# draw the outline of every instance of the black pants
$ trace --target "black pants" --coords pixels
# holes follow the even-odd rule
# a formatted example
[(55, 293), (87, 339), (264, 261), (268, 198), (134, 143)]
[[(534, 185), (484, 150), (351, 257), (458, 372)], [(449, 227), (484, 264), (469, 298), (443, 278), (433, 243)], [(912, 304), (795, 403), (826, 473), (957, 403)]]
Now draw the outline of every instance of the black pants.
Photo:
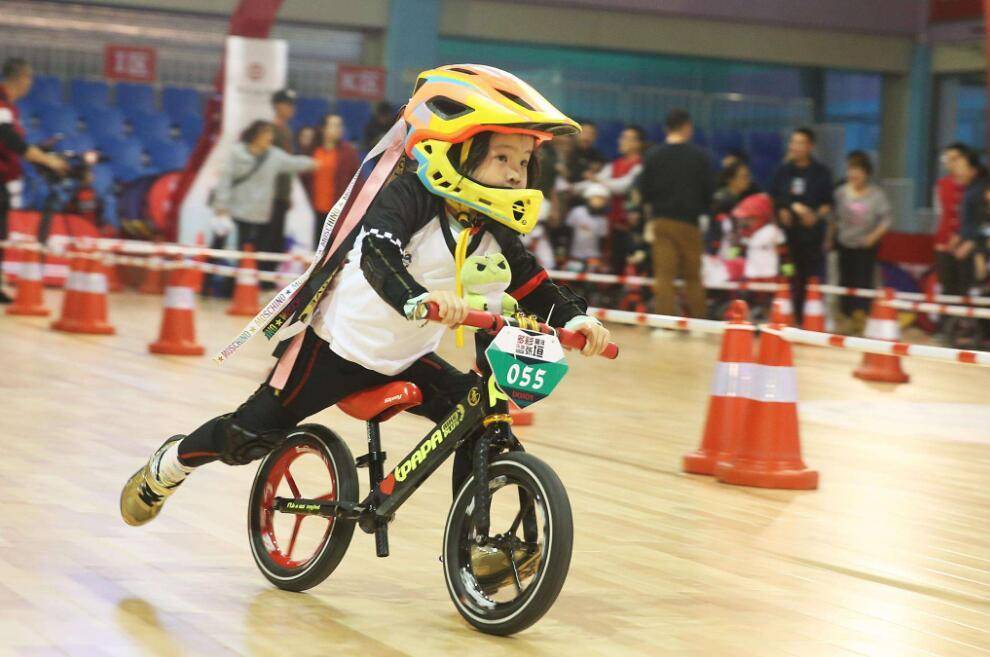
[[(10, 200), (9, 193), (4, 183), (0, 180), (0, 240), (7, 240), (9, 235), (8, 226), (8, 214), (10, 207)], [(0, 279), (2, 279), (2, 266), (4, 258), (4, 249), (0, 246)]]
[(269, 225), (252, 223), (235, 218), (234, 222), (237, 228), (237, 250), (243, 250), (245, 245), (250, 243), (254, 247), (256, 251), (261, 251), (267, 249), (267, 242), (269, 231)]
[(968, 295), (970, 288), (974, 285), (975, 273), (974, 264), (972, 255), (960, 260), (950, 253), (946, 252), (936, 252), (936, 267), (943, 294), (956, 295)]
[[(276, 199), (274, 201), (270, 220), (268, 224), (263, 244), (257, 245), (259, 250), (277, 253), (285, 253), (285, 227), (287, 214), (291, 206), (291, 202), (287, 199)], [(278, 262), (274, 261), (261, 261), (258, 268), (262, 271), (273, 271)]]
[(791, 290), (794, 318), (797, 326), (803, 322), (804, 305), (808, 280), (812, 277), (818, 277), (820, 281), (824, 278), (825, 264), (823, 249), (821, 244), (802, 245), (790, 249), (791, 257), (794, 268), (794, 275), (791, 282)]
[[(877, 251), (877, 247), (867, 248), (852, 248), (839, 245), (838, 250), (839, 278), (840, 286), (873, 289)], [(844, 295), (840, 298), (840, 308), (842, 313), (847, 316), (858, 310), (869, 312), (870, 300), (866, 298)]]
[(616, 275), (623, 275), (625, 272), (626, 261), (628, 257), (632, 252), (635, 245), (635, 241), (631, 231), (623, 228), (613, 228), (611, 233), (610, 264), (612, 273)]
[[(439, 423), (479, 379), (475, 372), (462, 373), (434, 353), (424, 356), (397, 375), (384, 375), (342, 358), (331, 350), (328, 344), (308, 328), (292, 370), (283, 389), (279, 392), (264, 382), (235, 412), (211, 419), (188, 435), (179, 445), (179, 459), (187, 465), (198, 466), (219, 459), (225, 447), (231, 425), (256, 433), (289, 430), (306, 418), (333, 405), (350, 394), (394, 381), (408, 381), (417, 385), (423, 393), (423, 403), (409, 411)], [(466, 447), (458, 450), (454, 465), (456, 487), (470, 471), (471, 457)]]

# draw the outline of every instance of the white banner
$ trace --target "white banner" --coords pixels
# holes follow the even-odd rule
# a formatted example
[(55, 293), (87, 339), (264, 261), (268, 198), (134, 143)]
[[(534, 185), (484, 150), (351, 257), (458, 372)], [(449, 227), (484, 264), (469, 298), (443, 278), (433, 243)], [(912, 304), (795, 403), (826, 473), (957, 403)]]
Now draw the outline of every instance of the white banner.
[[(242, 130), (254, 120), (273, 120), (273, 109), (270, 101), (272, 94), (286, 86), (287, 77), (288, 47), (286, 41), (275, 39), (258, 39), (230, 36), (226, 39), (225, 62), (225, 78), (222, 132), (205, 161), (184, 200), (180, 213), (179, 243), (193, 244), (198, 233), (202, 233), (209, 242), (212, 211), (207, 205), (208, 194), (216, 186), (221, 170), (226, 164), (231, 146), (236, 143)], [(311, 247), (313, 216), (305, 191), (298, 179), (294, 178), (292, 192), (292, 207), (286, 219), (286, 235), (291, 236), (295, 243)], [(235, 246), (236, 235), (232, 231), (228, 236), (227, 247)]]

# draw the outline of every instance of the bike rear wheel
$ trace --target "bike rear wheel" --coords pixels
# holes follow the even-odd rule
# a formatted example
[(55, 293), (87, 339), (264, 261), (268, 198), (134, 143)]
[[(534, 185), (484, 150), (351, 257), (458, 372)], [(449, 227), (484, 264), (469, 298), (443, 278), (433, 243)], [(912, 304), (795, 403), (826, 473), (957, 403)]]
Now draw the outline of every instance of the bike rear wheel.
[(352, 537), (355, 523), (351, 520), (281, 513), (274, 510), (275, 498), (304, 498), (357, 503), (358, 481), (354, 460), (348, 447), (336, 433), (321, 425), (307, 424), (295, 428), (288, 435), (284, 443), (262, 460), (253, 484), (248, 511), (249, 540), (255, 561), (264, 576), (278, 588), (293, 591), (303, 591), (320, 584), (334, 571), (346, 552)]
[(565, 581), (569, 567), (573, 541), (573, 523), (568, 496), (562, 482), (548, 465), (530, 454), (516, 452), (500, 455), (491, 462), (489, 472), (489, 487), (492, 495), (490, 541), (482, 547), (476, 543), (477, 531), (473, 519), (475, 483), (473, 474), (460, 488), (448, 516), (444, 537), (444, 570), (448, 591), (459, 613), (475, 628), (490, 634), (509, 635), (527, 628), (541, 618), (554, 603)]

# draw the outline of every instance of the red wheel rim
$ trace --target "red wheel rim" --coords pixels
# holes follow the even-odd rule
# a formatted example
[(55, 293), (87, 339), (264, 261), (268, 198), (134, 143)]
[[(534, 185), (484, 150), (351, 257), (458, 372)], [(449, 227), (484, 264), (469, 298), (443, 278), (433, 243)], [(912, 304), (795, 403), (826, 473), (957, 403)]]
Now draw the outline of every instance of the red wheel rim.
[[(278, 489), (284, 480), (294, 497), (301, 497), (300, 492), (291, 472), (291, 465), (298, 459), (307, 454), (317, 456), (326, 467), (329, 484), (329, 492), (314, 498), (329, 501), (336, 500), (338, 492), (334, 468), (327, 455), (322, 450), (310, 445), (304, 444), (294, 446), (280, 454), (271, 468), (265, 481), (260, 511), (260, 530), (263, 546), (269, 558), (273, 563), (286, 570), (297, 570), (305, 567), (320, 554), (330, 537), (334, 524), (334, 519), (315, 516), (296, 515), (291, 534), (280, 541), (276, 534), (274, 501)], [(310, 555), (295, 555), (296, 541), (303, 522), (326, 522), (327, 526), (321, 539)]]

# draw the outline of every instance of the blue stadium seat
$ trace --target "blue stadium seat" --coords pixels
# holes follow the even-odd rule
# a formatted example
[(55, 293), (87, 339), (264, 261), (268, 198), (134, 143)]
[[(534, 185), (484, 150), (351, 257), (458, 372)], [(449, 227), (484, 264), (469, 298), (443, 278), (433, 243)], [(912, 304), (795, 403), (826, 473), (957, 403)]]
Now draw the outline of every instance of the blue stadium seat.
[(742, 132), (738, 130), (728, 129), (715, 129), (712, 134), (711, 146), (717, 159), (721, 159), (729, 150), (744, 150), (745, 146)]
[(296, 107), (296, 114), (292, 122), (292, 127), (294, 132), (305, 126), (318, 126), (326, 114), (331, 113), (330, 104), (327, 99), (319, 97), (302, 97), (298, 99)]
[(116, 106), (120, 108), (127, 117), (139, 113), (153, 114), (157, 112), (155, 104), (154, 91), (150, 85), (139, 83), (118, 83), (115, 87), (115, 94)]
[(764, 188), (768, 187), (774, 172), (781, 162), (781, 158), (777, 157), (769, 157), (758, 153), (752, 156), (750, 166), (753, 176), (758, 183)]
[(129, 120), (132, 130), (132, 135), (137, 138), (146, 143), (150, 141), (166, 140), (170, 139), (171, 125), (169, 118), (165, 114), (159, 113), (134, 113), (129, 116)]
[(112, 140), (124, 137), (126, 133), (125, 122), (122, 112), (115, 107), (108, 107), (102, 108), (94, 106), (87, 106), (82, 109), (82, 114), (87, 130), (94, 138), (98, 145), (103, 141), (108, 139)]
[(79, 153), (90, 151), (95, 149), (95, 143), (92, 137), (86, 133), (77, 133), (68, 136), (60, 141), (57, 145), (57, 150), (62, 151), (73, 151)]
[(665, 142), (666, 132), (663, 123), (655, 123), (647, 128), (647, 140), (653, 144), (661, 144)]
[(192, 88), (174, 87), (165, 87), (162, 92), (162, 108), (174, 122), (184, 115), (191, 114), (197, 116), (201, 116), (203, 103), (198, 91)]
[(749, 150), (753, 157), (764, 157), (776, 161), (782, 159), (785, 150), (783, 137), (778, 132), (772, 131), (766, 131), (754, 130), (749, 135)]
[(41, 128), (49, 135), (53, 135), (59, 133), (66, 135), (74, 134), (78, 131), (79, 125), (79, 117), (75, 110), (69, 107), (58, 105), (48, 105), (39, 110), (39, 117), (41, 121)]
[(109, 106), (109, 87), (107, 83), (101, 80), (72, 79), (69, 83), (70, 93), (73, 104), (77, 109), (90, 106), (105, 107)]
[(602, 121), (597, 123), (597, 136), (595, 146), (610, 160), (615, 159), (618, 155), (618, 138), (625, 126), (624, 121), (614, 120)]
[(154, 141), (147, 143), (146, 148), (152, 168), (161, 173), (183, 169), (190, 154), (190, 148), (182, 142), (169, 140), (165, 141)]
[(54, 76), (35, 75), (31, 89), (27, 97), (31, 103), (36, 104), (61, 105), (63, 102), (62, 83), (60, 79)]
[(109, 165), (116, 179), (122, 182), (127, 182), (143, 175), (147, 172), (140, 143), (136, 139), (128, 138), (117, 138), (119, 139), (106, 141), (101, 144), (101, 150), (110, 158)]
[(346, 99), (342, 99), (337, 102), (337, 111), (344, 123), (345, 127), (345, 139), (358, 143), (363, 140), (365, 127), (372, 117), (372, 107), (370, 103), (362, 100)]
[(181, 136), (183, 141), (191, 148), (195, 147), (199, 137), (203, 130), (203, 121), (200, 117), (192, 115), (184, 115), (177, 120)]

